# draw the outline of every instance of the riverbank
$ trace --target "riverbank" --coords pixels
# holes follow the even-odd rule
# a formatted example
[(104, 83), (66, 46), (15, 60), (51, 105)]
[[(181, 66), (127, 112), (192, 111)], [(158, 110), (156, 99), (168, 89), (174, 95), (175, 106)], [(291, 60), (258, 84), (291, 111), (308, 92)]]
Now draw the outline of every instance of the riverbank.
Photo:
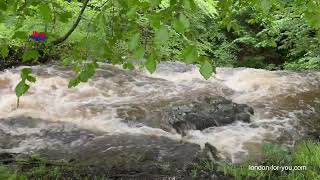
[[(0, 179), (24, 180), (31, 179), (72, 179), (76, 180), (89, 179), (152, 179), (166, 180), (175, 179), (181, 180), (190, 179), (234, 180), (244, 180), (250, 178), (257, 178), (271, 180), (285, 178), (290, 180), (299, 178), (308, 179), (320, 179), (320, 169), (318, 165), (320, 162), (320, 142), (312, 141), (298, 143), (293, 150), (277, 145), (265, 145), (265, 158), (259, 162), (247, 162), (240, 164), (232, 164), (220, 162), (216, 162), (209, 160), (202, 160), (189, 165), (191, 166), (176, 172), (154, 172), (150, 173), (146, 171), (141, 172), (137, 171), (124, 171), (123, 167), (115, 167), (111, 169), (105, 168), (109, 165), (108, 161), (100, 165), (90, 165), (78, 164), (71, 161), (67, 162), (63, 160), (57, 161), (48, 160), (40, 156), (35, 155), (31, 156), (4, 153), (0, 155)], [(277, 166), (276, 170), (258, 170)], [(258, 168), (255, 170), (250, 170), (250, 166)]]
[[(33, 61), (31, 61), (23, 62), (22, 57), (22, 55), (24, 51), (24, 49), (20, 47), (13, 47), (8, 49), (8, 56), (4, 58), (0, 56), (0, 71), (4, 71), (4, 70), (13, 68), (21, 66), (29, 66), (42, 64), (46, 64), (58, 60), (56, 59), (60, 59), (59, 55), (55, 53), (46, 53), (43, 51), (39, 51), (40, 55), (40, 57)], [(49, 50), (50, 49), (46, 50), (49, 51)]]
[(223, 173), (216, 171), (217, 165), (210, 161), (202, 161), (198, 163), (191, 164), (188, 168), (175, 172), (152, 172), (152, 173), (145, 171), (141, 172), (132, 170), (133, 171), (124, 170), (123, 167), (115, 167), (111, 169), (105, 168), (110, 164), (106, 161), (104, 165), (91, 165), (77, 164), (72, 162), (54, 161), (47, 160), (39, 156), (28, 156), (13, 154), (1, 154), (1, 159), (2, 165), (0, 165), (0, 178), (9, 179), (17, 179), (21, 180), (28, 179), (80, 179), (78, 180), (87, 179), (157, 179), (161, 180), (178, 179), (195, 179), (193, 178), (202, 179), (226, 179), (224, 180), (233, 179), (229, 176), (223, 175)]

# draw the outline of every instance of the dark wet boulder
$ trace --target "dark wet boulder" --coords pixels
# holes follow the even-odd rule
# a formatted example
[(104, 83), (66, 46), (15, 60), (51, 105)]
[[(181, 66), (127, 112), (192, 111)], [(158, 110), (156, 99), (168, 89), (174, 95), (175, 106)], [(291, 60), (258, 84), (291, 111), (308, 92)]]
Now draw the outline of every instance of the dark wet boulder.
[[(68, 162), (73, 166), (89, 167), (96, 174), (105, 175), (106, 173), (109, 177), (124, 176), (129, 176), (138, 177), (147, 176), (151, 179), (158, 178), (164, 175), (169, 176), (182, 175), (186, 174), (185, 170), (199, 159), (209, 160), (206, 155), (206, 151), (203, 151), (198, 144), (194, 144), (161, 136), (122, 134), (116, 134), (112, 135), (105, 135), (98, 137), (79, 146), (75, 146), (68, 151), (64, 151), (63, 148), (55, 148), (43, 149), (37, 152), (47, 158), (47, 159), (56, 161), (62, 159)], [(151, 175), (155, 177), (150, 177)]]
[(205, 97), (199, 101), (186, 105), (182, 105), (174, 107), (168, 113), (168, 121), (172, 126), (178, 133), (185, 134), (185, 131), (190, 129), (197, 130), (202, 130), (210, 127), (227, 125), (232, 123), (236, 121), (250, 122), (250, 117), (254, 113), (252, 108), (244, 104), (238, 104), (234, 103), (230, 100), (224, 98), (224, 97), (217, 96), (215, 97)]
[(14, 153), (10, 153), (2, 152), (4, 153), (0, 153), (0, 165), (5, 164), (9, 164), (15, 161), (15, 157), (18, 155)]
[(146, 126), (163, 129), (168, 132), (177, 132), (184, 135), (187, 130), (202, 130), (211, 127), (222, 126), (230, 124), (236, 121), (240, 121), (248, 123), (250, 122), (251, 117), (254, 113), (253, 109), (247, 105), (235, 103), (221, 96), (201, 96), (199, 97), (186, 97), (185, 100), (173, 101), (175, 100), (160, 101), (148, 104), (133, 104), (117, 109), (118, 117), (122, 119), (126, 123), (131, 126)]

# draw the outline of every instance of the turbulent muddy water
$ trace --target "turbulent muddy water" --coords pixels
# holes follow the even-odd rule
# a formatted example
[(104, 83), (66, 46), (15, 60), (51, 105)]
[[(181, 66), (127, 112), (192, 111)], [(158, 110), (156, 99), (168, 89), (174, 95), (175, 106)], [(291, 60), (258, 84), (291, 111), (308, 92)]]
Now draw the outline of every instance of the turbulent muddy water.
[[(16, 108), (16, 97), (13, 90), (19, 79), (19, 69), (6, 70), (0, 74), (0, 152), (23, 153), (48, 152), (62, 156), (66, 156), (67, 152), (84, 153), (100, 153), (113, 151), (113, 156), (118, 155), (115, 150), (138, 148), (157, 148), (158, 158), (168, 158), (169, 155), (177, 158), (198, 145), (203, 148), (207, 142), (216, 147), (222, 157), (233, 162), (238, 162), (249, 157), (259, 157), (260, 150), (263, 143), (280, 143), (288, 145), (292, 145), (303, 136), (305, 128), (300, 128), (299, 123), (310, 117), (320, 117), (320, 72), (302, 72), (270, 71), (244, 68), (218, 68), (217, 73), (209, 80), (204, 80), (194, 66), (188, 66), (177, 63), (162, 63), (153, 75), (138, 70), (134, 71), (128, 71), (108, 65), (103, 65), (92, 80), (73, 89), (68, 89), (68, 80), (72, 78), (73, 72), (58, 66), (42, 66), (32, 67), (38, 81), (32, 85), (28, 93), (20, 99), (20, 108)], [(202, 96), (222, 96), (239, 104), (246, 104), (255, 110), (250, 123), (237, 121), (228, 125), (216, 127), (211, 127), (201, 130), (188, 130), (184, 136), (178, 133), (174, 129), (166, 128), (166, 122), (159, 121), (162, 109), (168, 109), (176, 103), (187, 104)], [(96, 151), (91, 151), (90, 147), (95, 147)]]

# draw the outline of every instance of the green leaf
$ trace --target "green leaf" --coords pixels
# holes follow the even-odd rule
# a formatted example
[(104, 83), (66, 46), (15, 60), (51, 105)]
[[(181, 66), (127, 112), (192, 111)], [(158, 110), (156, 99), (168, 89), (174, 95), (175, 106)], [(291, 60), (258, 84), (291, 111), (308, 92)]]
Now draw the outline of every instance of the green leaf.
[(7, 5), (5, 1), (1, 0), (0, 1), (0, 10), (6, 11), (7, 9)]
[(34, 82), (36, 82), (36, 78), (32, 76), (27, 76), (27, 80), (30, 82), (36, 83)]
[(58, 16), (59, 20), (64, 23), (68, 22), (72, 17), (72, 13), (70, 12), (61, 12), (63, 13), (59, 13)]
[(0, 47), (0, 55), (3, 57), (1, 58), (6, 58), (9, 54), (9, 49), (8, 45), (4, 45)]
[(15, 39), (27, 40), (28, 36), (27, 32), (23, 31), (16, 31), (13, 36), (12, 38)]
[(161, 3), (162, 0), (150, 0), (150, 4), (152, 7), (157, 6)]
[(41, 2), (38, 0), (28, 0), (28, 4), (29, 3), (31, 4), (29, 5), (36, 6)]
[(305, 13), (305, 17), (311, 27), (319, 29), (320, 27), (320, 15), (319, 13), (315, 13), (307, 12)]
[(30, 87), (30, 86), (25, 83), (26, 82), (22, 80), (22, 82), (21, 80), (17, 86), (16, 85), (15, 92), (17, 97), (20, 97), (26, 93)]
[(68, 88), (76, 87), (80, 82), (81, 81), (77, 78), (70, 80), (68, 86)]
[(128, 49), (132, 51), (135, 50), (140, 44), (140, 33), (137, 33), (135, 34), (130, 38), (128, 46), (130, 48)]
[(192, 64), (194, 62), (198, 59), (198, 53), (196, 47), (192, 46), (188, 46), (188, 47), (184, 49), (181, 55), (181, 57), (184, 61), (184, 62), (188, 64)]
[(177, 19), (173, 21), (173, 26), (176, 31), (181, 34), (185, 33), (184, 32), (184, 26), (182, 22)]
[(4, 22), (6, 18), (5, 19), (5, 15), (0, 11), (0, 24)]
[(138, 59), (142, 59), (144, 56), (144, 54), (145, 52), (143, 47), (141, 47), (137, 48), (134, 52), (133, 57)]
[(155, 40), (156, 42), (161, 44), (166, 42), (167, 40), (168, 42), (169, 36), (168, 28), (166, 26), (162, 26), (161, 28), (156, 31), (155, 36)]
[(170, 0), (170, 6), (173, 6), (177, 4), (177, 0)]
[(25, 68), (21, 70), (21, 75), (20, 75), (22, 79), (23, 80), (27, 79), (28, 76), (32, 73), (32, 69), (30, 68)]
[(194, 1), (195, 0), (183, 0), (184, 9), (185, 8), (189, 10), (195, 10), (196, 9), (196, 5)]
[(103, 13), (101, 12), (99, 13), (98, 13), (96, 17), (95, 17), (93, 21), (88, 28), (89, 28), (90, 32), (91, 32), (97, 31), (102, 29), (104, 28), (100, 25), (103, 24), (105, 21), (105, 17)]
[(25, 68), (21, 70), (21, 74), (20, 75), (22, 79), (18, 84), (15, 89), (16, 97), (17, 95), (18, 99), (17, 106), (19, 106), (19, 97), (21, 97), (23, 95), (29, 90), (30, 86), (26, 84), (26, 80), (30, 81), (28, 82), (33, 82), (33, 84), (36, 80), (36, 78), (32, 76), (29, 75), (32, 73), (32, 69), (30, 68)]
[(22, 62), (26, 62), (32, 60), (37, 60), (40, 55), (39, 55), (38, 51), (34, 50), (28, 50), (30, 51), (25, 51), (23, 55), (22, 56)]
[(260, 4), (263, 11), (266, 13), (271, 9), (272, 5), (272, 4), (271, 0), (261, 0), (261, 4)]
[(145, 63), (145, 66), (146, 68), (151, 74), (155, 72), (157, 64), (157, 63), (153, 55), (151, 55), (147, 60)]
[(160, 16), (158, 15), (150, 15), (149, 18), (150, 23), (151, 27), (155, 29), (159, 29), (161, 27), (161, 23)]
[(51, 9), (48, 4), (41, 4), (39, 8), (40, 12), (40, 15), (44, 22), (47, 23), (51, 22), (52, 17), (52, 13)]
[(67, 66), (71, 64), (72, 63), (72, 59), (68, 57), (64, 59), (62, 63), (64, 66)]
[(123, 64), (123, 68), (126, 69), (133, 70), (134, 68), (134, 66), (130, 60), (129, 62), (127, 62)]
[(96, 68), (94, 64), (90, 63), (89, 65), (88, 63), (80, 73), (79, 76), (79, 80), (82, 82), (86, 82), (95, 74), (95, 70)]
[(93, 45), (89, 47), (94, 51), (92, 51), (94, 56), (98, 59), (100, 56), (100, 58), (105, 57), (108, 52), (108, 50), (107, 45), (105, 41), (97, 39), (95, 41), (93, 37), (92, 41), (93, 39), (94, 41), (91, 42), (93, 43), (89, 43)]
[(79, 73), (81, 70), (81, 66), (80, 68), (79, 64), (74, 64), (72, 68), (72, 70), (76, 72), (77, 73)]
[(137, 11), (137, 7), (136, 6), (132, 6), (134, 7), (131, 7), (127, 13), (128, 14), (126, 14), (129, 19), (134, 19), (135, 16)]
[(182, 22), (182, 25), (183, 23), (185, 29), (188, 29), (190, 25), (190, 23), (188, 19), (184, 14), (180, 14), (179, 17), (180, 22)]
[(189, 28), (190, 24), (189, 20), (188, 20), (184, 14), (180, 14), (178, 19), (177, 19), (173, 21), (173, 26), (176, 31), (181, 34), (183, 34), (186, 30), (187, 29)]
[(203, 77), (207, 80), (212, 76), (213, 71), (213, 67), (209, 62), (207, 59), (202, 65), (200, 69), (200, 72)]

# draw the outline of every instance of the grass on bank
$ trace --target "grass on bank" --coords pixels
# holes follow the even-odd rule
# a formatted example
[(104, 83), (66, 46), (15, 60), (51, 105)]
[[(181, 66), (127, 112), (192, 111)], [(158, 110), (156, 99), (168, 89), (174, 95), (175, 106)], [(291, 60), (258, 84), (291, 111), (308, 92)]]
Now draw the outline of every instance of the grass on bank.
[(19, 158), (15, 159), (14, 162), (4, 165), (0, 166), (0, 180), (30, 180), (28, 179), (45, 180), (73, 179), (77, 179), (92, 180), (90, 179), (99, 180), (103, 180), (108, 179), (102, 175), (96, 175), (89, 171), (90, 167), (79, 167), (63, 161), (50, 161), (37, 155), (32, 156), (27, 158)]
[[(258, 164), (251, 162), (246, 162), (242, 164), (238, 165), (234, 165), (226, 164), (221, 165), (218, 170), (222, 172), (226, 175), (234, 176), (236, 180), (259, 179), (277, 180), (278, 179), (301, 180), (311, 180), (320, 179), (320, 144), (316, 143), (310, 141), (298, 144), (292, 151), (282, 146), (278, 145), (274, 145), (266, 144), (263, 149), (265, 153), (265, 160), (264, 160)], [(283, 166), (281, 167), (288, 166), (294, 168), (294, 166), (306, 166), (306, 170), (250, 170), (248, 165), (263, 166)]]

